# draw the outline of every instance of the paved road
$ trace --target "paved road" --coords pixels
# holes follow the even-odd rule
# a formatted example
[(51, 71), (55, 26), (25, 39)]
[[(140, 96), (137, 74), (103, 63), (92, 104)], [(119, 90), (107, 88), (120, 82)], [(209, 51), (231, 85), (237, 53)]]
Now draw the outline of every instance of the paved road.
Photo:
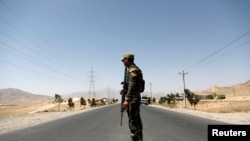
[[(0, 141), (130, 141), (130, 135), (128, 127), (127, 116), (124, 112), (123, 121), (123, 126), (120, 126), (120, 104), (113, 105), (99, 108), (86, 112), (81, 113), (73, 116), (50, 122), (46, 123), (36, 126), (6, 134), (0, 136)], [(207, 141), (207, 124), (227, 124), (225, 123), (219, 122), (189, 115), (166, 110), (149, 106), (141, 105), (141, 113), (143, 124), (144, 141)]]

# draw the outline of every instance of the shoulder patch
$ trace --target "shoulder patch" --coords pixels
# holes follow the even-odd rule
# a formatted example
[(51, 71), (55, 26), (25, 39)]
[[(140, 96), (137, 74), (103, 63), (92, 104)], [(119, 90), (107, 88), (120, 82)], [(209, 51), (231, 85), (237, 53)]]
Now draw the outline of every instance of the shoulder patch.
[(129, 72), (137, 71), (138, 69), (136, 67), (134, 67), (130, 69), (129, 68)]
[(137, 73), (133, 71), (131, 72), (130, 73), (131, 77), (133, 78), (137, 76)]

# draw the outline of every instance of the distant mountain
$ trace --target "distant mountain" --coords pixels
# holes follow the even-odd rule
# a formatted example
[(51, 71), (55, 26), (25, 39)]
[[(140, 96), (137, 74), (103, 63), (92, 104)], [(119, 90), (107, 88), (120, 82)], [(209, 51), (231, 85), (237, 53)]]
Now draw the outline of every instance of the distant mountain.
[(16, 105), (26, 103), (32, 102), (38, 100), (50, 99), (52, 97), (41, 95), (31, 94), (33, 93), (28, 92), (13, 88), (8, 88), (6, 89), (0, 89), (0, 105)]
[(249, 80), (244, 83), (232, 85), (233, 86), (223, 87), (216, 86), (209, 88), (209, 89), (196, 92), (194, 93), (199, 94), (213, 94), (215, 93), (221, 95), (226, 95), (227, 97), (242, 96), (250, 96), (250, 80)]

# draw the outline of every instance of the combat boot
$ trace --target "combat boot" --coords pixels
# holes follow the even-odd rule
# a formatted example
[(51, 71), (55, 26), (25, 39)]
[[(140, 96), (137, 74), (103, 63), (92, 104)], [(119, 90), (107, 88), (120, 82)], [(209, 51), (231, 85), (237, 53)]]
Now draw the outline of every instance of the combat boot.
[(134, 134), (131, 134), (131, 141), (143, 141), (143, 138)]
[(133, 134), (131, 134), (131, 141), (139, 141), (139, 139), (137, 135)]
[(140, 137), (139, 136), (138, 141), (143, 141), (143, 139), (144, 138)]
[(143, 133), (141, 132), (140, 131), (138, 141), (143, 141)]

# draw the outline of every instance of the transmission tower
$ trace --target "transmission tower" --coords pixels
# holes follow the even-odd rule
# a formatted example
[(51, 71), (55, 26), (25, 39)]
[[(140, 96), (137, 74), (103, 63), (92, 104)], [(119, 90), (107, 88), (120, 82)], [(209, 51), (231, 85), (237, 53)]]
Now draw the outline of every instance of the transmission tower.
[(94, 78), (94, 74), (93, 67), (91, 67), (90, 76), (90, 82), (89, 80), (90, 83), (88, 96), (91, 97), (91, 96), (96, 97), (95, 88), (94, 81), (95, 83)]

